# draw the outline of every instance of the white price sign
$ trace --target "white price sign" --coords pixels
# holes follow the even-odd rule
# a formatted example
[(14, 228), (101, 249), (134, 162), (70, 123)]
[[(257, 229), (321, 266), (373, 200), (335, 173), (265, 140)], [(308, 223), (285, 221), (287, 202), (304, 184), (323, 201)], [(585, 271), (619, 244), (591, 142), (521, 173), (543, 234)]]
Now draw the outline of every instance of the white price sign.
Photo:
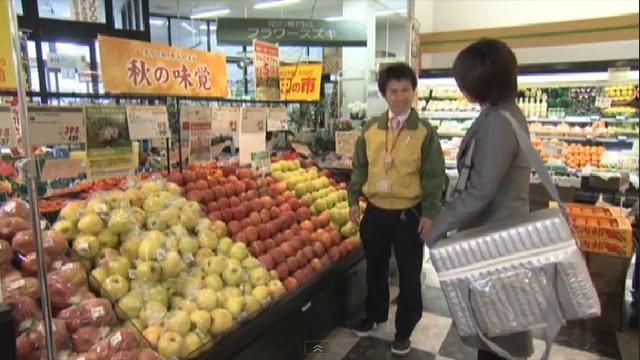
[(288, 113), (287, 109), (283, 107), (277, 108), (270, 108), (268, 112), (267, 125), (267, 131), (279, 131), (288, 130)]
[(558, 157), (561, 156), (564, 149), (565, 144), (560, 142), (544, 142), (542, 145), (542, 152), (550, 156)]
[(30, 106), (28, 110), (29, 122), (29, 139), (31, 145), (81, 144), (86, 143), (86, 126), (84, 112), (81, 107), (65, 107), (43, 106)]
[(14, 145), (13, 133), (12, 129), (13, 123), (12, 115), (10, 106), (1, 105), (0, 108), (0, 147), (10, 147)]
[(237, 132), (238, 126), (240, 122), (241, 114), (241, 108), (225, 107), (217, 107), (213, 109), (212, 131), (213, 131), (215, 135), (231, 135)]
[(596, 97), (595, 104), (596, 107), (601, 108), (607, 108), (611, 107), (612, 100), (608, 97)]
[(126, 107), (130, 140), (136, 140), (165, 138), (170, 136), (170, 131), (166, 106), (144, 106), (130, 105)]

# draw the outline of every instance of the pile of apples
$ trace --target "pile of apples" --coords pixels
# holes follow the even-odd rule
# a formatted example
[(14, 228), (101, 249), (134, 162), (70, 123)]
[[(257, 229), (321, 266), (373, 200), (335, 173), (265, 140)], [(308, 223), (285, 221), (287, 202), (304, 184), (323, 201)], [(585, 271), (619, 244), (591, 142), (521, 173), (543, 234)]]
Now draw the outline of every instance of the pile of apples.
[(115, 304), (115, 315), (122, 321), (127, 321), (164, 358), (193, 358), (212, 346), (219, 337), (230, 331), (240, 322), (257, 314), (285, 292), (282, 282), (271, 275), (249, 252), (245, 244), (234, 242), (227, 236), (227, 225), (218, 220), (212, 221), (205, 216), (199, 203), (182, 197), (182, 188), (175, 183), (152, 179), (134, 184), (126, 191), (115, 190), (96, 194), (87, 202), (72, 202), (63, 209), (54, 228), (70, 240), (82, 263), (91, 270), (90, 282), (93, 288)]

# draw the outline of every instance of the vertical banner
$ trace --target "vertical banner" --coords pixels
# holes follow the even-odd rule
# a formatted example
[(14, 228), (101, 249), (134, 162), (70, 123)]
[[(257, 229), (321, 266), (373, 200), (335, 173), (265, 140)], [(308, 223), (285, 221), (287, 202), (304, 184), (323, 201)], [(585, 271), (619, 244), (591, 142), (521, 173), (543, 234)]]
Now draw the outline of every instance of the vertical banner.
[(269, 108), (268, 114), (267, 127), (267, 131), (284, 131), (288, 130), (288, 121), (289, 117), (287, 107), (275, 107), (273, 108)]
[(259, 41), (254, 39), (253, 42), (255, 83), (256, 89), (256, 100), (280, 100), (279, 69), (279, 53), (278, 46), (267, 42)]
[(170, 131), (168, 119), (168, 115), (166, 106), (151, 106), (127, 105), (127, 118), (129, 133), (132, 140), (155, 139), (170, 137)]
[(126, 119), (126, 110), (124, 106), (91, 105), (85, 107), (87, 147), (87, 176), (91, 179), (106, 177), (130, 176), (133, 170), (132, 157), (132, 147)]
[(12, 46), (9, 18), (9, 5), (8, 1), (14, 1), (12, 0), (2, 0), (0, 3), (0, 90), (15, 90), (16, 88), (15, 70), (13, 60), (13, 44)]
[(211, 140), (212, 136), (211, 132), (212, 122), (212, 108), (209, 106), (182, 106), (180, 113), (180, 120), (182, 132), (182, 138), (188, 140), (189, 148), (189, 157), (191, 162), (207, 162), (211, 160)]
[(265, 151), (266, 147), (265, 128), (266, 128), (267, 110), (266, 108), (254, 108), (246, 107), (242, 109), (242, 114), (238, 141), (239, 143), (239, 156), (240, 164), (247, 164), (251, 163), (251, 154), (258, 152)]
[(320, 90), (322, 74), (322, 63), (317, 64), (293, 64), (280, 66), (280, 100), (303, 101), (316, 101), (320, 99)]

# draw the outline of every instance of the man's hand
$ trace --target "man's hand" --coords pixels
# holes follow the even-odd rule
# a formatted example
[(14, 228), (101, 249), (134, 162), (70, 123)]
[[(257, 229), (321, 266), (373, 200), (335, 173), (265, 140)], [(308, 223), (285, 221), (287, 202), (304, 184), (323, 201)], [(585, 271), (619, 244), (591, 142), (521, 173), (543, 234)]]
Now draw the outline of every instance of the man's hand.
[(352, 222), (357, 225), (359, 225), (361, 217), (361, 211), (359, 205), (355, 205), (349, 208), (349, 215), (351, 222)]
[(420, 217), (420, 222), (418, 228), (418, 233), (420, 234), (420, 238), (423, 243), (426, 238), (426, 236), (430, 229), (432, 225), (432, 221), (430, 218), (424, 217)]

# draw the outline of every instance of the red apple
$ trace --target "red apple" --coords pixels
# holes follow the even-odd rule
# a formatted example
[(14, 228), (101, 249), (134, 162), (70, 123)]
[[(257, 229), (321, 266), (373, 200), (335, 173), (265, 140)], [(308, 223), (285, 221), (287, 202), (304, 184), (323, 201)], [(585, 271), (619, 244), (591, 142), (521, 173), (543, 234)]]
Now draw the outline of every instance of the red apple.
[(305, 254), (303, 250), (298, 250), (298, 251), (295, 256), (300, 266), (303, 266), (307, 264), (309, 260)]
[(178, 172), (173, 172), (168, 176), (168, 180), (178, 185), (182, 185), (184, 181), (182, 174), (181, 174)]
[(230, 203), (229, 199), (225, 197), (220, 197), (222, 198), (218, 198), (217, 201), (221, 209), (226, 209), (230, 207)]
[(307, 258), (308, 259), (310, 260), (316, 257), (316, 253), (313, 247), (314, 246), (306, 246), (303, 250)]
[(211, 178), (207, 180), (209, 185), (209, 188), (213, 190), (218, 184), (218, 182), (216, 178)]
[(270, 270), (274, 268), (275, 264), (274, 260), (271, 254), (267, 253), (268, 254), (260, 255), (258, 259), (266, 269)]
[(313, 248), (316, 255), (316, 258), (322, 257), (325, 253), (325, 248), (321, 242), (317, 242), (313, 244)]
[(242, 228), (242, 226), (240, 222), (236, 220), (229, 222), (229, 224), (227, 226), (231, 234), (234, 235), (240, 232)]
[(220, 211), (216, 211), (209, 213), (208, 218), (213, 221), (221, 221), (222, 219), (222, 215)]
[(244, 230), (248, 241), (251, 242), (256, 241), (258, 238), (258, 232), (256, 228), (252, 226), (248, 227)]
[(262, 219), (259, 214), (260, 213), (253, 211), (255, 212), (250, 213), (249, 218), (254, 226), (257, 226), (261, 224), (262, 223)]
[(297, 251), (303, 248), (304, 247), (304, 243), (302, 239), (298, 236), (294, 236), (291, 240), (291, 242)]
[(259, 213), (261, 220), (264, 223), (268, 223), (270, 220), (271, 222), (271, 215), (270, 211), (266, 209), (262, 209)]
[(271, 234), (266, 224), (260, 224), (257, 228), (258, 237), (260, 240), (264, 240), (268, 239), (271, 235)]
[(310, 264), (316, 271), (316, 272), (321, 270), (323, 266), (322, 262), (320, 259), (316, 258), (312, 260), (311, 260)]
[(240, 221), (246, 217), (246, 214), (243, 207), (239, 206), (232, 208), (233, 214), (233, 216), (235, 220)]
[(189, 170), (185, 170), (182, 175), (183, 175), (183, 179), (185, 183), (192, 183), (196, 181), (196, 178), (195, 173)]
[(240, 221), (242, 228), (246, 228), (250, 226), (253, 226), (253, 224), (249, 218), (246, 218)]
[(310, 210), (306, 207), (302, 207), (298, 209), (297, 208), (296, 214), (299, 222), (301, 222), (305, 220), (309, 220), (311, 216), (311, 214)]
[(314, 231), (315, 227), (315, 225), (311, 222), (313, 221), (305, 220), (301, 222), (300, 226), (302, 229), (303, 230), (309, 233), (311, 233)]
[(286, 254), (282, 248), (278, 247), (278, 248), (273, 249), (271, 253), (275, 263), (279, 264), (285, 261), (286, 257)]
[(266, 239), (264, 243), (266, 247), (266, 250), (269, 251), (275, 248), (276, 248), (276, 244), (274, 240), (272, 239)]
[(224, 208), (222, 211), (222, 215), (223, 221), (227, 223), (233, 220), (234, 220), (234, 214), (232, 210), (228, 208)]
[(331, 260), (332, 261), (334, 261), (340, 258), (340, 251), (337, 246), (335, 246), (331, 248), (328, 253)]
[(207, 204), (207, 208), (208, 212), (220, 211), (220, 207), (216, 201), (212, 201)]
[(197, 180), (196, 182), (196, 186), (198, 190), (203, 190), (208, 189), (208, 182), (205, 180)]
[(278, 264), (278, 266), (276, 268), (277, 273), (278, 272), (279, 279), (282, 281), (286, 279), (289, 275), (290, 270), (286, 262), (285, 262)]
[(230, 203), (230, 207), (238, 207), (241, 203), (240, 199), (236, 196), (233, 196), (229, 198)]
[(294, 256), (293, 256), (286, 259), (286, 263), (288, 267), (291, 272), (297, 270), (300, 266), (300, 265), (296, 257)]
[(298, 281), (294, 278), (292, 277), (288, 277), (290, 278), (285, 279), (283, 283), (285, 287), (289, 290), (290, 290), (294, 289), (298, 287)]
[(271, 207), (270, 210), (270, 214), (272, 219), (277, 219), (280, 215), (280, 210), (276, 207)]

